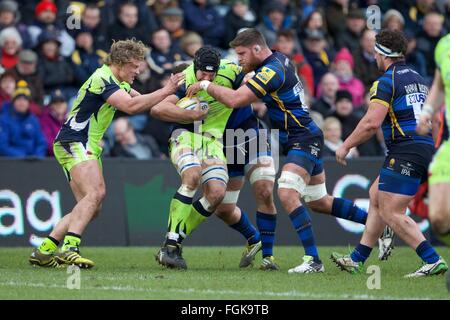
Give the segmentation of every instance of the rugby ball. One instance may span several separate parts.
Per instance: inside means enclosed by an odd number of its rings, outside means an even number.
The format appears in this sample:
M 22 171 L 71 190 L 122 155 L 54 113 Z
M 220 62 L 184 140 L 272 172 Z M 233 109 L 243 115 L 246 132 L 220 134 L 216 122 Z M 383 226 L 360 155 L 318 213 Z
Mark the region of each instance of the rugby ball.
M 186 97 L 185 97 L 181 99 L 175 104 L 179 107 L 183 109 L 190 110 L 194 109 L 196 106 L 198 102 L 200 102 L 200 106 L 203 111 L 209 107 L 207 102 L 202 101 L 197 98 L 193 97 L 192 98 Z

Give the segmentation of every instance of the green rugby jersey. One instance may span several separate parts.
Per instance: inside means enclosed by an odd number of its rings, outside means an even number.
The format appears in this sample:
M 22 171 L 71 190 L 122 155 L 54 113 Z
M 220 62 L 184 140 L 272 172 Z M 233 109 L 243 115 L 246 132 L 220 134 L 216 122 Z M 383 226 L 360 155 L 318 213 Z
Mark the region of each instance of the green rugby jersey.
M 446 117 L 447 125 L 450 129 L 450 32 L 440 40 L 437 45 L 435 51 L 435 61 L 437 67 L 440 71 L 444 86 L 445 99 L 446 111 Z
M 100 141 L 113 119 L 116 109 L 115 107 L 110 105 L 106 101 L 113 93 L 120 89 L 130 92 L 131 88 L 127 82 L 119 82 L 113 74 L 109 66 L 105 65 L 98 68 L 82 86 L 79 90 L 78 94 L 67 120 L 63 125 L 54 142 L 80 142 L 84 144 L 88 150 L 95 153 L 101 152 Z
M 206 133 L 220 139 L 222 137 L 233 109 L 229 108 L 209 95 L 206 91 L 201 90 L 193 96 L 200 98 L 198 99 L 205 101 L 209 104 L 209 110 L 206 118 L 201 123 L 200 127 L 195 131 L 194 124 L 186 124 L 188 125 L 177 124 L 174 129 L 183 128 L 192 132 L 201 133 Z M 245 75 L 242 71 L 242 68 L 232 62 L 225 59 L 221 59 L 220 65 L 216 76 L 213 83 L 230 88 L 234 89 L 238 89 Z M 186 75 L 186 83 L 175 93 L 180 99 L 186 96 L 186 91 L 189 86 L 197 82 L 193 64 L 191 64 L 184 72 Z

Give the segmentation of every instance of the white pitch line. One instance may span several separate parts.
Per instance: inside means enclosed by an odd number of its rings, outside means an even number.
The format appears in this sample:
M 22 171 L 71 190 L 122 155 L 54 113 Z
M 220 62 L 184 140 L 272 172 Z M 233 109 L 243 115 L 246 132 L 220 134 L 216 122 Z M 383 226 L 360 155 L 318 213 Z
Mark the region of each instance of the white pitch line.
M 263 297 L 267 296 L 274 297 L 322 299 L 346 299 L 369 300 L 430 300 L 430 298 L 425 297 L 403 297 L 403 298 L 388 296 L 379 297 L 366 294 L 318 294 L 295 291 L 279 292 L 263 292 L 245 291 L 223 290 L 213 290 L 209 289 L 205 290 L 189 289 L 169 289 L 159 290 L 148 288 L 143 288 L 128 286 L 106 286 L 100 287 L 82 286 L 82 290 L 122 291 L 135 292 L 142 292 L 163 293 L 167 292 L 187 294 L 200 294 L 223 295 L 238 295 L 259 296 Z M 54 284 L 36 283 L 10 281 L 8 282 L 0 282 L 0 286 L 26 287 L 45 288 L 54 288 L 67 289 L 66 286 Z

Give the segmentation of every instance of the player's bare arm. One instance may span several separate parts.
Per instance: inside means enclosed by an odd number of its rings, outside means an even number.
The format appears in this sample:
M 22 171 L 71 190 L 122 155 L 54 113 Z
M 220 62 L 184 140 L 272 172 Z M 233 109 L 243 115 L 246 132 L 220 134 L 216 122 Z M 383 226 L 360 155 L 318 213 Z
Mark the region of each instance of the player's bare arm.
M 173 94 L 177 89 L 179 84 L 184 78 L 184 73 L 177 73 L 179 74 L 172 75 L 166 85 L 162 88 L 158 90 L 148 94 L 140 95 L 132 97 L 129 93 L 122 89 L 112 94 L 107 100 L 108 103 L 120 110 L 126 113 L 131 114 L 135 114 L 147 111 L 153 107 L 160 102 L 169 95 Z
M 235 90 L 225 87 L 217 85 L 206 80 L 204 80 L 189 86 L 187 92 L 187 96 L 191 97 L 200 90 L 204 90 L 210 95 L 228 107 L 234 109 L 244 107 L 254 102 L 259 101 L 258 97 L 246 86 L 241 86 L 239 89 Z
M 444 103 L 445 96 L 444 93 L 444 85 L 440 71 L 436 69 L 432 87 L 428 96 L 424 104 L 421 115 L 420 114 L 419 122 L 416 129 L 418 133 L 424 135 L 428 133 L 431 129 L 430 122 L 434 115 L 437 111 Z
M 352 148 L 356 147 L 371 138 L 377 131 L 381 125 L 387 114 L 389 109 L 386 106 L 376 102 L 371 102 L 369 105 L 368 111 L 358 124 L 357 126 L 350 136 L 346 139 L 342 145 L 336 152 L 336 159 L 341 165 L 346 165 L 346 161 L 345 158 Z
M 197 107 L 191 110 L 184 109 L 175 105 L 179 99 L 176 95 L 170 95 L 151 109 L 151 116 L 158 119 L 169 122 L 188 123 L 201 120 L 205 118 L 209 109 L 202 110 L 199 103 L 197 103 Z

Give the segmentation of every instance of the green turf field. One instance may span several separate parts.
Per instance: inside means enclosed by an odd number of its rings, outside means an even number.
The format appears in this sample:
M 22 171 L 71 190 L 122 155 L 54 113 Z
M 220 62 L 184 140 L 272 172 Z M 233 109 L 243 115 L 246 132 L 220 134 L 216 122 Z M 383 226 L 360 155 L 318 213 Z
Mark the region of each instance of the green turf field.
M 348 252 L 348 248 L 321 247 L 320 252 L 326 269 L 324 274 L 294 275 L 287 273 L 287 269 L 298 264 L 303 251 L 298 247 L 278 247 L 274 249 L 282 271 L 276 272 L 263 272 L 256 268 L 240 270 L 238 266 L 241 251 L 240 247 L 185 247 L 184 256 L 188 264 L 188 271 L 167 270 L 158 265 L 152 257 L 158 248 L 131 247 L 111 248 L 83 248 L 82 254 L 96 262 L 96 267 L 91 270 L 81 270 L 81 290 L 67 290 L 67 281 L 70 274 L 65 270 L 44 269 L 30 266 L 27 261 L 31 248 L 0 248 L 0 299 L 135 299 L 389 299 L 450 299 L 450 295 L 446 288 L 446 276 L 440 276 L 418 279 L 404 279 L 403 275 L 416 269 L 420 263 L 414 252 L 407 248 L 397 248 L 388 262 L 378 262 L 376 249 L 365 265 L 377 265 L 381 267 L 381 289 L 368 290 L 366 283 L 370 274 L 351 275 L 339 270 L 328 257 L 332 251 Z M 450 248 L 439 248 L 439 252 L 449 261 L 450 257 Z M 261 257 L 257 257 L 256 261 L 259 265 Z

